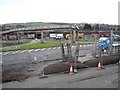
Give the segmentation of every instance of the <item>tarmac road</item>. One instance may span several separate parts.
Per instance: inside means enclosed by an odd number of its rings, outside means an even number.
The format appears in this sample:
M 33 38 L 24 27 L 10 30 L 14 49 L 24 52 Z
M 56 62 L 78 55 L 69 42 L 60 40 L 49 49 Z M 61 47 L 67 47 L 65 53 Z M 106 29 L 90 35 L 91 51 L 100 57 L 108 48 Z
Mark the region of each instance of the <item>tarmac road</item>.
M 16 82 L 18 81 L 13 82 L 3 83 L 2 87 L 5 88 L 118 88 L 118 66 L 115 64 L 111 64 L 113 65 L 109 65 L 105 66 L 105 69 L 101 70 L 97 70 L 97 67 L 91 68 L 82 69 L 78 70 L 78 73 L 74 75 L 62 74 L 64 73 L 52 74 L 50 75 L 46 78 L 44 78 L 40 79 L 39 76 L 37 76 L 31 77 L 26 80 L 21 82 Z
M 61 48 L 59 47 L 52 47 L 54 48 L 49 48 L 37 49 L 25 50 L 13 51 L 0 53 L 2 56 L 2 61 L 4 64 L 8 64 L 23 63 L 28 62 L 28 63 L 33 61 L 35 60 L 40 61 L 51 60 L 60 59 L 61 57 Z M 79 55 L 82 56 L 84 55 L 93 53 L 94 49 L 93 51 L 93 46 L 92 44 L 90 45 L 84 45 L 80 47 L 80 50 Z M 76 47 L 74 46 L 72 46 L 72 52 L 74 56 L 74 52 Z M 67 52 L 66 47 L 65 48 L 65 52 Z

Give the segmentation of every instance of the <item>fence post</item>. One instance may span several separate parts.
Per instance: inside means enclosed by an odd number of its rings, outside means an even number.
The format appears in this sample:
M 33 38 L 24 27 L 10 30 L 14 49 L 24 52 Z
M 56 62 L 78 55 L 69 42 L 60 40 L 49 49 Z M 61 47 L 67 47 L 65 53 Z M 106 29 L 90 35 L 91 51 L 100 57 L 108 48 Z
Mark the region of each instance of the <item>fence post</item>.
M 109 55 L 113 54 L 112 53 L 112 49 L 113 39 L 113 30 L 111 30 L 111 35 L 110 42 L 110 46 Z
M 96 39 L 96 35 L 94 35 L 94 58 L 96 58 L 96 53 L 97 55 L 96 48 L 97 50 L 96 46 L 97 48 Z

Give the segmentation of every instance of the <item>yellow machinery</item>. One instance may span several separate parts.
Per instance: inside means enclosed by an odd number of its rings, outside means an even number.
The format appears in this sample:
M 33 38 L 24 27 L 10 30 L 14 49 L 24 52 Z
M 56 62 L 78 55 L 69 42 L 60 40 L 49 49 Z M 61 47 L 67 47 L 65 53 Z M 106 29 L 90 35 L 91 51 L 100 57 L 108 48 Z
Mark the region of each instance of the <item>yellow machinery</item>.
M 73 37 L 73 34 L 66 34 L 65 37 L 68 38 Z M 85 35 L 83 34 L 85 33 L 79 33 L 78 36 L 79 38 Z

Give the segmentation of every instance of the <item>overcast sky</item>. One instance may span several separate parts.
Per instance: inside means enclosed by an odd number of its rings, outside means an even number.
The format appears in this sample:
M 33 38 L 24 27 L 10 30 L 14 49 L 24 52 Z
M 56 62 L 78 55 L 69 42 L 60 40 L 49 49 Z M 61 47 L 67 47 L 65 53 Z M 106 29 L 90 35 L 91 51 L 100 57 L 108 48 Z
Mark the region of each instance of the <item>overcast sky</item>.
M 34 22 L 57 22 L 74 23 L 82 23 L 84 22 L 89 23 L 97 23 L 114 24 L 118 24 L 118 1 L 120 0 L 0 0 L 0 24 L 11 23 L 17 23 Z

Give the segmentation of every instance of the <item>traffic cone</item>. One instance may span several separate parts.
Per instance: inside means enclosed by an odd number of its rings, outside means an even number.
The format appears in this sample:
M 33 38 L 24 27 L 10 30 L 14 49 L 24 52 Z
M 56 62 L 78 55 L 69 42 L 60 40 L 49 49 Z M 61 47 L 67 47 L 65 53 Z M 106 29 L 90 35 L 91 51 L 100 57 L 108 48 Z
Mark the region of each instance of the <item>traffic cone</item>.
M 100 61 L 99 61 L 97 69 L 100 70 L 101 70 L 101 66 Z
M 117 65 L 120 66 L 120 59 L 119 62 L 118 61 Z
M 70 71 L 69 75 L 70 75 L 74 74 L 72 64 L 70 67 Z
M 106 48 L 105 50 L 104 48 L 104 55 L 107 51 Z
M 3 68 L 3 65 L 2 60 L 0 63 Z

